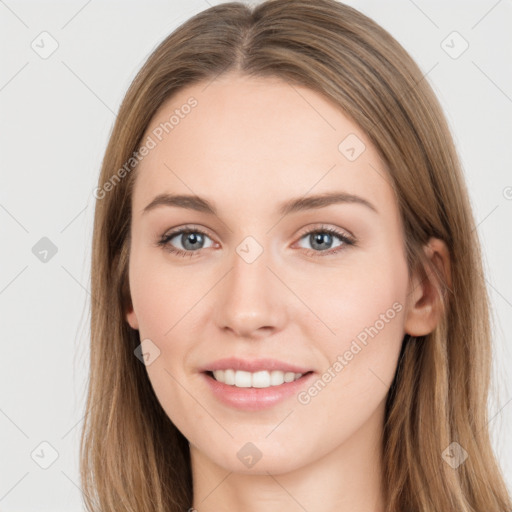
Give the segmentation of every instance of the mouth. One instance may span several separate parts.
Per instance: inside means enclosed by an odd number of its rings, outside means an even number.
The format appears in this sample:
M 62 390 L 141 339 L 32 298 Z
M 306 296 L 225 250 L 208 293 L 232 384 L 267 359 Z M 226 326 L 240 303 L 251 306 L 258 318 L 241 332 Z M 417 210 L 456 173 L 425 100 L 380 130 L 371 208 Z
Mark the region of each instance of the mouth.
M 312 384 L 315 375 L 315 371 L 308 371 L 303 374 L 297 374 L 290 372 L 283 372 L 278 370 L 249 372 L 227 369 L 223 370 L 205 370 L 200 373 L 213 398 L 224 405 L 241 411 L 254 412 L 270 409 L 285 401 L 290 399 Z
M 251 372 L 231 369 L 207 371 L 202 372 L 213 380 L 222 384 L 236 388 L 256 388 L 261 389 L 278 387 L 301 380 L 313 373 L 313 371 L 309 371 L 304 373 L 287 372 L 276 370 L 268 371 L 264 370 L 255 372 Z

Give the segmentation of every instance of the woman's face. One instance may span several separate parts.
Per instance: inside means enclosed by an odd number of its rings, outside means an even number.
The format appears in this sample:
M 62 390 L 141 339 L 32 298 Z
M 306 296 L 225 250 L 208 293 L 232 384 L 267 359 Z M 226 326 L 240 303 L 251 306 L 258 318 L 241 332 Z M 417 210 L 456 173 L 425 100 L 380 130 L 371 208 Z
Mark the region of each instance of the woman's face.
M 345 452 L 352 442 L 377 443 L 381 432 L 385 398 L 394 376 L 407 320 L 409 285 L 399 213 L 387 171 L 367 136 L 334 105 L 313 91 L 271 78 L 250 78 L 229 73 L 216 80 L 190 86 L 166 102 L 151 121 L 143 140 L 150 150 L 139 165 L 133 194 L 129 278 L 133 308 L 126 315 L 131 326 L 139 330 L 149 378 L 164 411 L 189 441 L 196 454 L 230 471 L 275 474 L 303 467 L 326 455 Z M 235 380 L 241 387 L 216 381 L 203 370 L 213 369 L 216 361 L 233 357 L 249 363 L 259 359 L 275 359 L 251 368 L 259 374 L 235 373 L 237 362 L 220 363 L 225 378 Z M 286 363 L 308 373 L 296 381 L 268 387 L 268 379 L 277 384 Z M 194 196 L 196 201 L 160 201 L 147 208 L 160 194 Z M 311 198 L 331 194 L 354 195 L 353 201 L 323 201 Z M 184 227 L 192 233 L 167 236 Z M 187 252 L 185 257 L 170 252 L 171 248 Z M 209 212 L 202 201 L 207 201 L 216 213 Z

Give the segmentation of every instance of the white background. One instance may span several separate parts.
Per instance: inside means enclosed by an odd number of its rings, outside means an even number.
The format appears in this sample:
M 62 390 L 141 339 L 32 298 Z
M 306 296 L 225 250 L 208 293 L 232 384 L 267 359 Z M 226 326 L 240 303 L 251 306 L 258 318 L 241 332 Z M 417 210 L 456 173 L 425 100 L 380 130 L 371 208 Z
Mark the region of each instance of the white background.
M 0 359 L 0 511 L 77 511 L 83 509 L 78 473 L 78 441 L 82 423 L 88 364 L 90 250 L 95 187 L 104 150 L 121 101 L 135 74 L 155 47 L 180 23 L 212 4 L 203 1 L 110 1 L 24 2 L 9 0 L 0 2 L 1 67 L 0 72 L 1 185 L 0 190 L 1 261 L 0 268 L 0 302 L 3 355 Z M 493 385 L 489 414 L 493 443 L 508 485 L 512 489 L 512 347 L 511 223 L 512 219 L 512 67 L 512 4 L 510 0 L 453 1 L 399 0 L 385 2 L 356 0 L 347 2 L 380 23 L 411 53 L 433 86 L 447 114 L 463 164 L 484 253 L 487 283 L 492 301 L 494 326 Z M 470 44 L 467 50 L 455 60 L 447 54 L 441 43 L 455 30 Z M 45 60 L 30 47 L 44 30 L 58 42 L 58 49 Z M 58 250 L 45 264 L 31 250 L 42 237 L 48 237 Z M 33 450 L 51 457 L 51 449 L 39 443 L 48 442 L 59 455 L 49 469 L 43 469 L 30 457 Z M 461 40 L 445 43 L 460 49 Z

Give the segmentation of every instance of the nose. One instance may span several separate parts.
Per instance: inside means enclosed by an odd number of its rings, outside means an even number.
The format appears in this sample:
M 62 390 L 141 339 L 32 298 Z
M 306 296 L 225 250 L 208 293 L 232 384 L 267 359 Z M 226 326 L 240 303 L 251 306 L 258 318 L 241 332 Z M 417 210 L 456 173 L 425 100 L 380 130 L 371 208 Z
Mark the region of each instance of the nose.
M 253 261 L 236 253 L 232 259 L 232 267 L 219 286 L 215 309 L 217 325 L 224 331 L 230 331 L 234 337 L 255 338 L 269 335 L 273 332 L 281 330 L 287 321 L 287 305 L 292 298 L 285 296 L 291 294 L 279 278 L 268 256 L 268 252 L 264 251 Z

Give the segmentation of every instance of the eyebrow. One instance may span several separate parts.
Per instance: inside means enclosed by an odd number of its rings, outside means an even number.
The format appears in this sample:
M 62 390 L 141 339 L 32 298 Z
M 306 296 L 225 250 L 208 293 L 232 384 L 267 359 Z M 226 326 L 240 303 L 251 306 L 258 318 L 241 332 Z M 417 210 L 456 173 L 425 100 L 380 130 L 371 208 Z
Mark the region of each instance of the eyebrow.
M 375 206 L 367 200 L 359 196 L 343 192 L 333 192 L 323 194 L 292 199 L 281 204 L 277 212 L 283 216 L 301 211 L 312 209 L 317 209 L 329 206 L 333 204 L 353 203 L 363 205 L 375 213 L 379 213 Z M 142 215 L 160 206 L 178 207 L 217 216 L 217 211 L 213 204 L 206 199 L 195 195 L 180 195 L 164 193 L 156 196 L 144 209 Z

